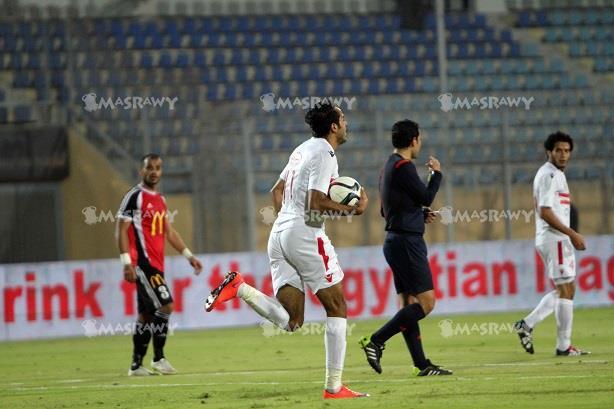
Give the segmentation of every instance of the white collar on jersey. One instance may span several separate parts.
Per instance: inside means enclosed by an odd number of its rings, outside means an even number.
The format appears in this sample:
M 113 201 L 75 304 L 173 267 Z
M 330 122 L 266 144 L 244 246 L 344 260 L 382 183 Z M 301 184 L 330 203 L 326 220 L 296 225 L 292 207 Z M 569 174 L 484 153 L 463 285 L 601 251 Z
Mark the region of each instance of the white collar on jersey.
M 138 184 L 138 186 L 140 189 L 145 191 L 151 194 L 155 194 L 155 195 L 159 194 L 159 192 L 148 189 L 142 182 Z
M 320 138 L 312 137 L 312 139 L 317 139 L 321 140 L 326 144 L 328 148 L 326 149 L 330 149 L 333 153 L 334 151 L 334 150 L 332 146 L 328 141 L 328 140 L 324 138 Z

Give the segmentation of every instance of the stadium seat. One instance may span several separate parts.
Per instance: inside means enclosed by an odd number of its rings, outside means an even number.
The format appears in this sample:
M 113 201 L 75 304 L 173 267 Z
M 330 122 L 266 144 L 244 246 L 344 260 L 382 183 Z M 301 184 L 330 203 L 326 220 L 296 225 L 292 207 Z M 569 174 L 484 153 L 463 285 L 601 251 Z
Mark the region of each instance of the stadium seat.
M 32 120 L 32 114 L 31 107 L 26 105 L 19 105 L 14 108 L 14 122 L 17 123 L 28 122 Z

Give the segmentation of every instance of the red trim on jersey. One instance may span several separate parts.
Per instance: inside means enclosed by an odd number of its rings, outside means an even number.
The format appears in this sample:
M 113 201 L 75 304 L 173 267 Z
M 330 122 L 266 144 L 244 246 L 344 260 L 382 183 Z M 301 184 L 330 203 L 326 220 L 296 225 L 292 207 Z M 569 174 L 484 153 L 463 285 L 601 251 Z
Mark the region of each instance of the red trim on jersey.
M 397 169 L 401 166 L 405 164 L 410 162 L 410 161 L 406 159 L 404 159 L 397 161 L 394 166 L 396 170 Z
M 324 243 L 322 239 L 323 238 L 318 237 L 317 239 L 318 247 L 318 252 L 321 257 L 322 257 L 326 271 L 328 271 L 328 262 L 329 258 L 326 254 L 324 247 Z
M 568 193 L 564 193 L 560 192 L 558 193 L 559 195 L 560 196 L 569 198 L 570 196 L 570 194 Z
M 559 265 L 563 265 L 564 263 L 563 256 L 562 241 L 558 241 L 557 243 L 558 257 L 558 261 Z
M 562 200 L 561 199 L 560 204 L 566 205 L 570 205 L 570 201 L 568 200 Z

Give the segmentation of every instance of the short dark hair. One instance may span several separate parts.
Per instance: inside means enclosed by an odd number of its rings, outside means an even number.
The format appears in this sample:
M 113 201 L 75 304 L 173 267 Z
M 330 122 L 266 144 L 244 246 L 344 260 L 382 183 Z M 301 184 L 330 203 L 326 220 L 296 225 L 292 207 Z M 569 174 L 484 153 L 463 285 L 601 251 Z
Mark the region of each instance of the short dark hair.
M 144 167 L 145 165 L 145 161 L 148 160 L 152 160 L 161 159 L 161 157 L 159 154 L 155 153 L 149 153 L 141 157 L 141 166 Z
M 308 111 L 305 116 L 305 122 L 311 127 L 313 137 L 324 138 L 329 134 L 332 123 L 339 125 L 340 114 L 336 106 L 327 101 L 317 104 Z
M 419 135 L 419 127 L 417 123 L 408 119 L 404 119 L 395 123 L 392 128 L 392 143 L 394 147 L 400 149 L 405 148 L 410 146 L 413 139 L 417 138 Z
M 557 142 L 566 142 L 570 144 L 570 151 L 573 151 L 573 140 L 571 136 L 567 134 L 560 131 L 550 134 L 544 143 L 544 147 L 546 151 L 553 151 L 554 147 Z

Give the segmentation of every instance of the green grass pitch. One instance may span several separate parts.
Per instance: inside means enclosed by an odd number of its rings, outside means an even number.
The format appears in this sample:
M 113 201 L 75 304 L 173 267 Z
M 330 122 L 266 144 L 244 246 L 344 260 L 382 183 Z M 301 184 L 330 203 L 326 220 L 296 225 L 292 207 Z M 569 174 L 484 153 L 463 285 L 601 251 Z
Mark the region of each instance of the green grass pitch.
M 199 331 L 176 332 L 167 342 L 166 355 L 179 371 L 179 375 L 130 378 L 126 376 L 131 354 L 131 338 L 127 336 L 112 336 L 4 343 L 0 345 L 0 364 L 3 376 L 0 386 L 0 407 L 5 408 L 367 408 L 590 408 L 610 408 L 614 403 L 614 308 L 575 310 L 573 341 L 579 347 L 592 351 L 592 355 L 581 357 L 555 357 L 555 323 L 552 315 L 534 331 L 536 354 L 531 356 L 521 349 L 516 334 L 508 332 L 509 324 L 521 317 L 522 313 L 480 314 L 427 317 L 421 324 L 425 350 L 431 360 L 454 370 L 453 376 L 418 378 L 412 375 L 410 358 L 400 335 L 388 342 L 382 361 L 384 373 L 379 375 L 372 371 L 357 344 L 359 338 L 377 328 L 383 321 L 350 321 L 344 380 L 353 389 L 371 393 L 371 398 L 348 400 L 321 400 L 324 369 L 323 335 L 318 333 L 319 326 L 309 326 L 310 334 L 279 335 L 265 338 L 261 327 Z M 450 319 L 454 333 L 443 336 L 440 321 Z M 146 362 L 151 359 L 151 345 Z

